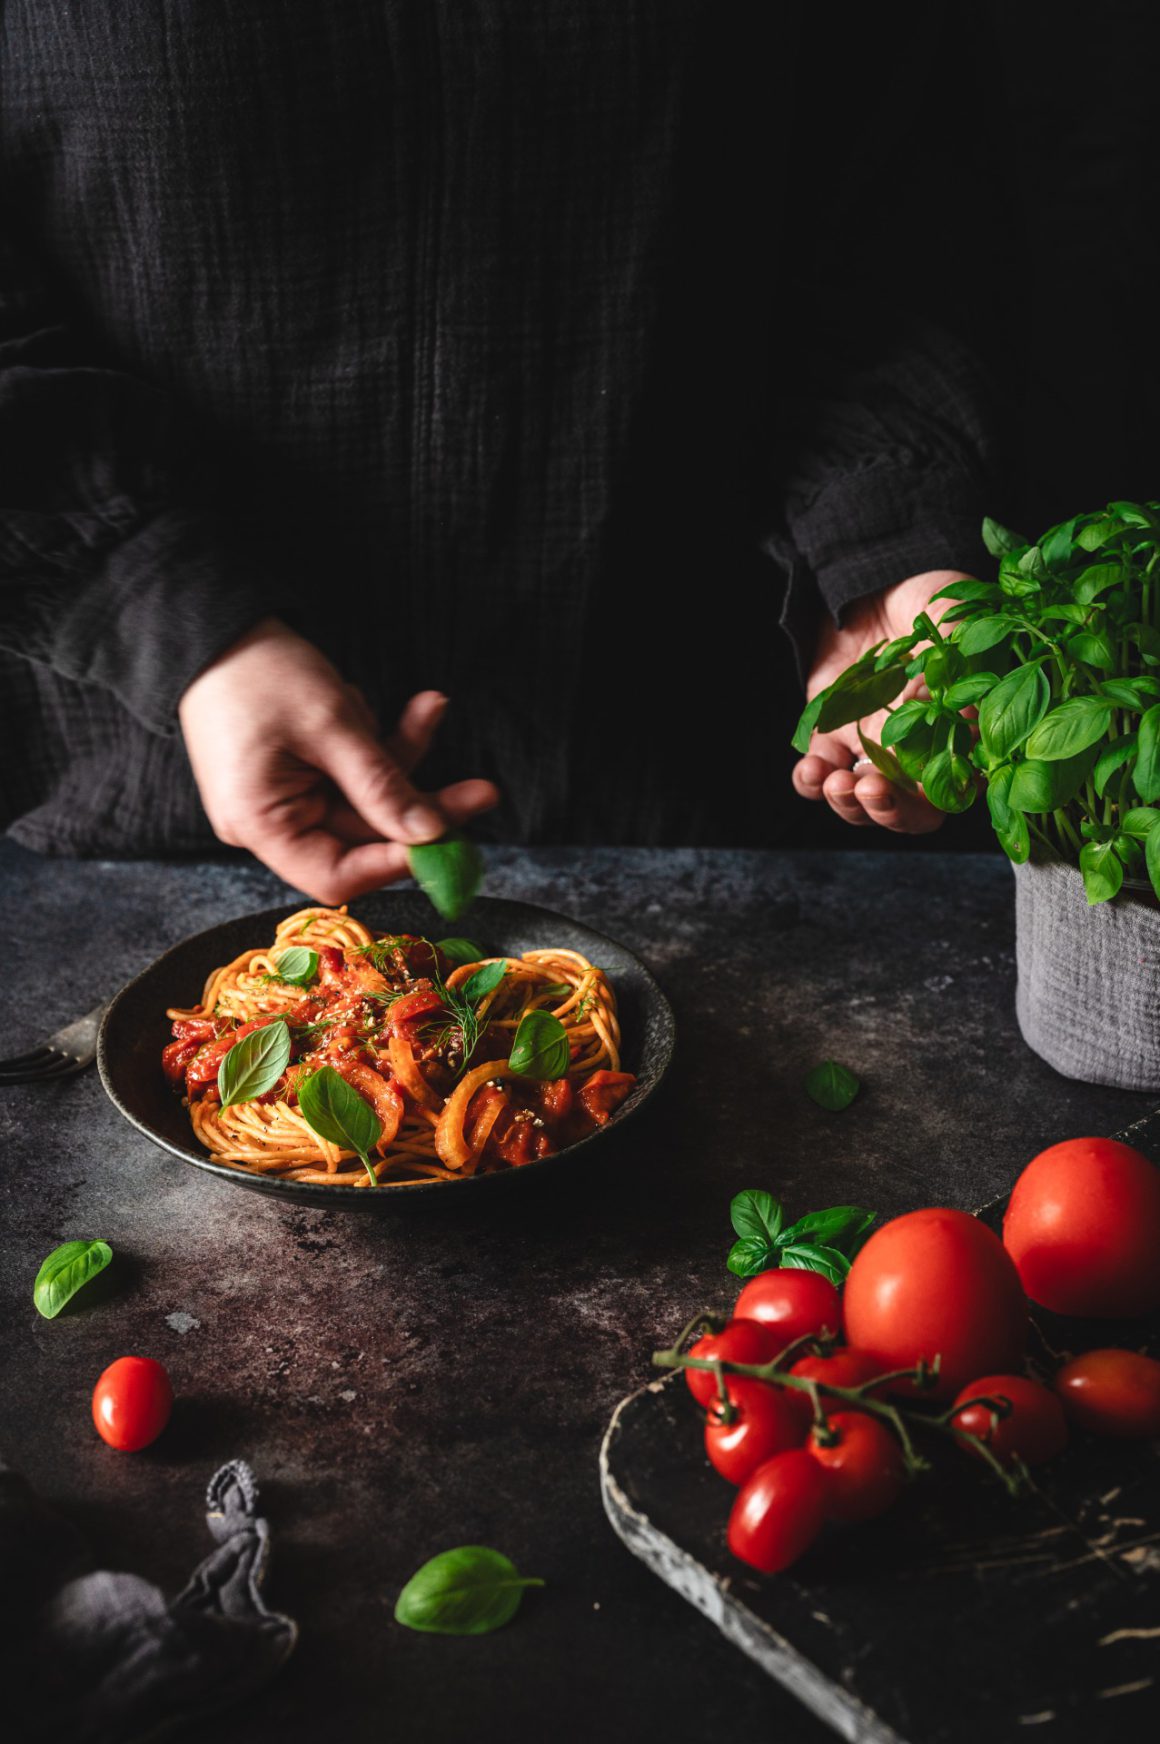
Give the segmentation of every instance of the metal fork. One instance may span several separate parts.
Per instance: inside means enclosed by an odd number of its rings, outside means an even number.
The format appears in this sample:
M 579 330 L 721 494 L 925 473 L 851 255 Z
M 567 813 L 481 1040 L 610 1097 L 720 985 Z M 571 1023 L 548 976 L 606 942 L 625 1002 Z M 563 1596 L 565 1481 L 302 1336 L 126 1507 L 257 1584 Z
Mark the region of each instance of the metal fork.
M 85 1070 L 95 1058 L 98 1028 L 107 1005 L 103 1004 L 85 1016 L 58 1030 L 38 1047 L 20 1055 L 0 1061 L 0 1086 L 64 1079 Z

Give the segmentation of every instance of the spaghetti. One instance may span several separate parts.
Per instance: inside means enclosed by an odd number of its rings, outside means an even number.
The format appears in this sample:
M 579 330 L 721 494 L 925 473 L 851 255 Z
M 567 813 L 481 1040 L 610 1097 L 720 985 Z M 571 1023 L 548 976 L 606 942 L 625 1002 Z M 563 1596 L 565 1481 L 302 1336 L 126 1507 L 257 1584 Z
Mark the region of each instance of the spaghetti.
M 411 935 L 375 935 L 341 908 L 310 907 L 286 918 L 269 948 L 249 949 L 210 975 L 198 1006 L 169 1009 L 174 1040 L 164 1049 L 162 1068 L 186 1101 L 196 1137 L 217 1159 L 247 1172 L 314 1184 L 365 1186 L 372 1183 L 357 1153 L 330 1142 L 312 1128 L 298 1103 L 297 1086 L 321 1066 L 332 1066 L 374 1110 L 382 1131 L 368 1161 L 375 1180 L 407 1185 L 518 1166 L 552 1153 L 610 1120 L 636 1080 L 620 1070 L 620 1035 L 615 996 L 605 974 L 580 953 L 560 948 L 452 965 L 440 946 Z M 254 1099 L 222 1105 L 218 1079 L 222 1061 L 244 1035 L 283 1018 L 291 1036 L 291 1061 L 272 1088 Z M 510 1065 L 514 1037 L 529 1013 L 550 1013 L 567 1037 L 567 1066 L 557 1078 L 530 1077 Z M 307 968 L 289 984 L 279 976 L 283 960 Z

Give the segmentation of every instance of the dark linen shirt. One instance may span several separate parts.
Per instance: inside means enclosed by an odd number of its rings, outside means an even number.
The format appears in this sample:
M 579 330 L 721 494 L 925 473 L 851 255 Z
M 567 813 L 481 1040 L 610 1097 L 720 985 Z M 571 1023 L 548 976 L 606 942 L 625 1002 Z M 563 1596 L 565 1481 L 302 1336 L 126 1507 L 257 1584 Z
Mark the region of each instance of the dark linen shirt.
M 510 839 L 774 840 L 786 831 L 785 734 L 801 702 L 784 625 L 805 654 L 818 613 L 932 566 L 973 567 L 988 490 L 989 428 L 979 367 L 956 327 L 949 272 L 917 269 L 960 198 L 909 119 L 946 51 L 942 8 L 863 9 L 669 0 L 135 0 L 5 0 L 0 9 L 0 817 L 19 841 L 46 852 L 119 854 L 194 849 L 209 841 L 174 714 L 189 680 L 264 612 L 279 613 L 325 648 L 388 722 L 406 695 L 433 684 L 453 699 L 429 781 L 490 774 L 506 795 L 493 827 Z

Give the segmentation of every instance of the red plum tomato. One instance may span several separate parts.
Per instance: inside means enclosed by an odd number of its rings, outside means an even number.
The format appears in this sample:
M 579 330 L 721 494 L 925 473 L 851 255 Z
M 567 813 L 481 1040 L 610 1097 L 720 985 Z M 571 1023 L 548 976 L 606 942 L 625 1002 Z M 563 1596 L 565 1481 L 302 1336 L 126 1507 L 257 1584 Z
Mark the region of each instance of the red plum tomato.
M 818 1272 L 783 1267 L 765 1271 L 748 1280 L 737 1298 L 733 1315 L 756 1320 L 776 1333 L 778 1352 L 802 1336 L 828 1331 L 836 1337 L 840 1336 L 842 1328 L 842 1307 L 838 1291 L 830 1281 Z
M 737 1493 L 729 1519 L 728 1544 L 733 1555 L 764 1573 L 771 1574 L 786 1569 L 806 1551 L 820 1532 L 825 1516 L 827 1481 L 821 1466 L 804 1448 L 796 1448 L 777 1454 L 756 1469 Z
M 827 1485 L 825 1507 L 828 1518 L 846 1523 L 860 1522 L 882 1514 L 896 1501 L 906 1482 L 906 1469 L 900 1445 L 889 1429 L 880 1421 L 866 1413 L 852 1410 L 830 1414 L 827 1430 L 813 1429 L 807 1441 L 807 1450 L 826 1475 Z
M 979 1377 L 963 1388 L 954 1402 L 953 1427 L 981 1439 L 1004 1464 L 1018 1458 L 1030 1466 L 1046 1462 L 1062 1451 L 1068 1439 L 1064 1413 L 1058 1397 L 1046 1387 L 1022 1375 L 998 1374 Z M 988 1405 L 968 1402 L 985 1397 L 1008 1400 L 1011 1410 L 997 1419 Z M 963 1443 L 966 1450 L 979 1456 L 969 1443 Z
M 109 1446 L 121 1451 L 138 1451 L 149 1445 L 158 1437 L 169 1421 L 173 1400 L 172 1387 L 166 1370 L 158 1361 L 140 1356 L 125 1356 L 113 1362 L 99 1377 L 93 1392 L 92 1415 L 97 1432 Z
M 802 1444 L 805 1431 L 796 1403 L 786 1393 L 767 1383 L 733 1376 L 727 1383 L 728 1398 L 738 1414 L 727 1424 L 719 1420 L 716 1406 L 711 1406 L 705 1429 L 705 1449 L 710 1462 L 721 1476 L 734 1485 L 743 1484 L 756 1468 L 775 1455 Z
M 717 1359 L 747 1364 L 759 1364 L 771 1361 L 781 1348 L 781 1342 L 756 1320 L 736 1318 L 727 1323 L 720 1333 L 707 1335 L 696 1342 L 688 1352 L 689 1356 L 704 1360 Z M 718 1395 L 717 1379 L 711 1370 L 685 1368 L 684 1375 L 690 1391 L 699 1404 L 706 1408 Z
M 946 1208 L 929 1208 L 899 1216 L 872 1235 L 855 1259 L 847 1279 L 843 1306 L 847 1336 L 852 1346 L 872 1352 L 880 1361 L 880 1371 L 915 1367 L 920 1359 L 940 1358 L 940 1374 L 926 1396 L 949 1399 L 980 1373 L 1010 1372 L 1020 1366 L 1026 1342 L 1027 1308 L 1017 1271 L 999 1238 L 973 1215 Z M 895 1384 L 891 1391 L 914 1392 L 911 1383 Z
M 1004 1220 L 1003 1239 L 1031 1300 L 1063 1315 L 1106 1318 L 1141 1316 L 1160 1306 L 1160 1171 L 1139 1151 L 1118 1141 L 1102 1138 L 1077 1138 L 1048 1147 L 1030 1162 L 1016 1181 Z
M 1097 1434 L 1127 1439 L 1160 1437 L 1160 1361 L 1130 1350 L 1105 1348 L 1087 1352 L 1071 1360 L 1057 1372 L 1053 1383 L 1069 1422 L 1076 1428 Z

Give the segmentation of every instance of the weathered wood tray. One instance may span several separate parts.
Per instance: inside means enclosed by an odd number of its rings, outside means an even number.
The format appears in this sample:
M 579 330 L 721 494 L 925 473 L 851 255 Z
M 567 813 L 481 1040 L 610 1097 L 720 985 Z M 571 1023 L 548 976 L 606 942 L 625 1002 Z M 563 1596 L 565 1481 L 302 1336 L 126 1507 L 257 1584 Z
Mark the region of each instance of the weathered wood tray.
M 847 1739 L 931 1744 L 1032 1735 L 1062 1742 L 1160 1736 L 1160 1445 L 1077 1439 L 1059 1459 L 1037 1473 L 1037 1492 L 1015 1501 L 953 1450 L 883 1519 L 826 1536 L 790 1572 L 770 1579 L 753 1574 L 727 1552 L 725 1532 L 732 1491 L 707 1464 L 697 1412 L 681 1376 L 674 1373 L 623 1400 L 607 1431 L 600 1457 L 602 1496 L 611 1522 L 628 1547 L 768 1672 Z M 1103 1345 L 1130 1345 L 1160 1356 L 1160 1324 L 1076 1323 L 1036 1311 L 1032 1361 Z M 1159 1111 L 1118 1136 L 1160 1161 Z M 1004 1209 L 1000 1200 L 981 1214 L 996 1227 Z

